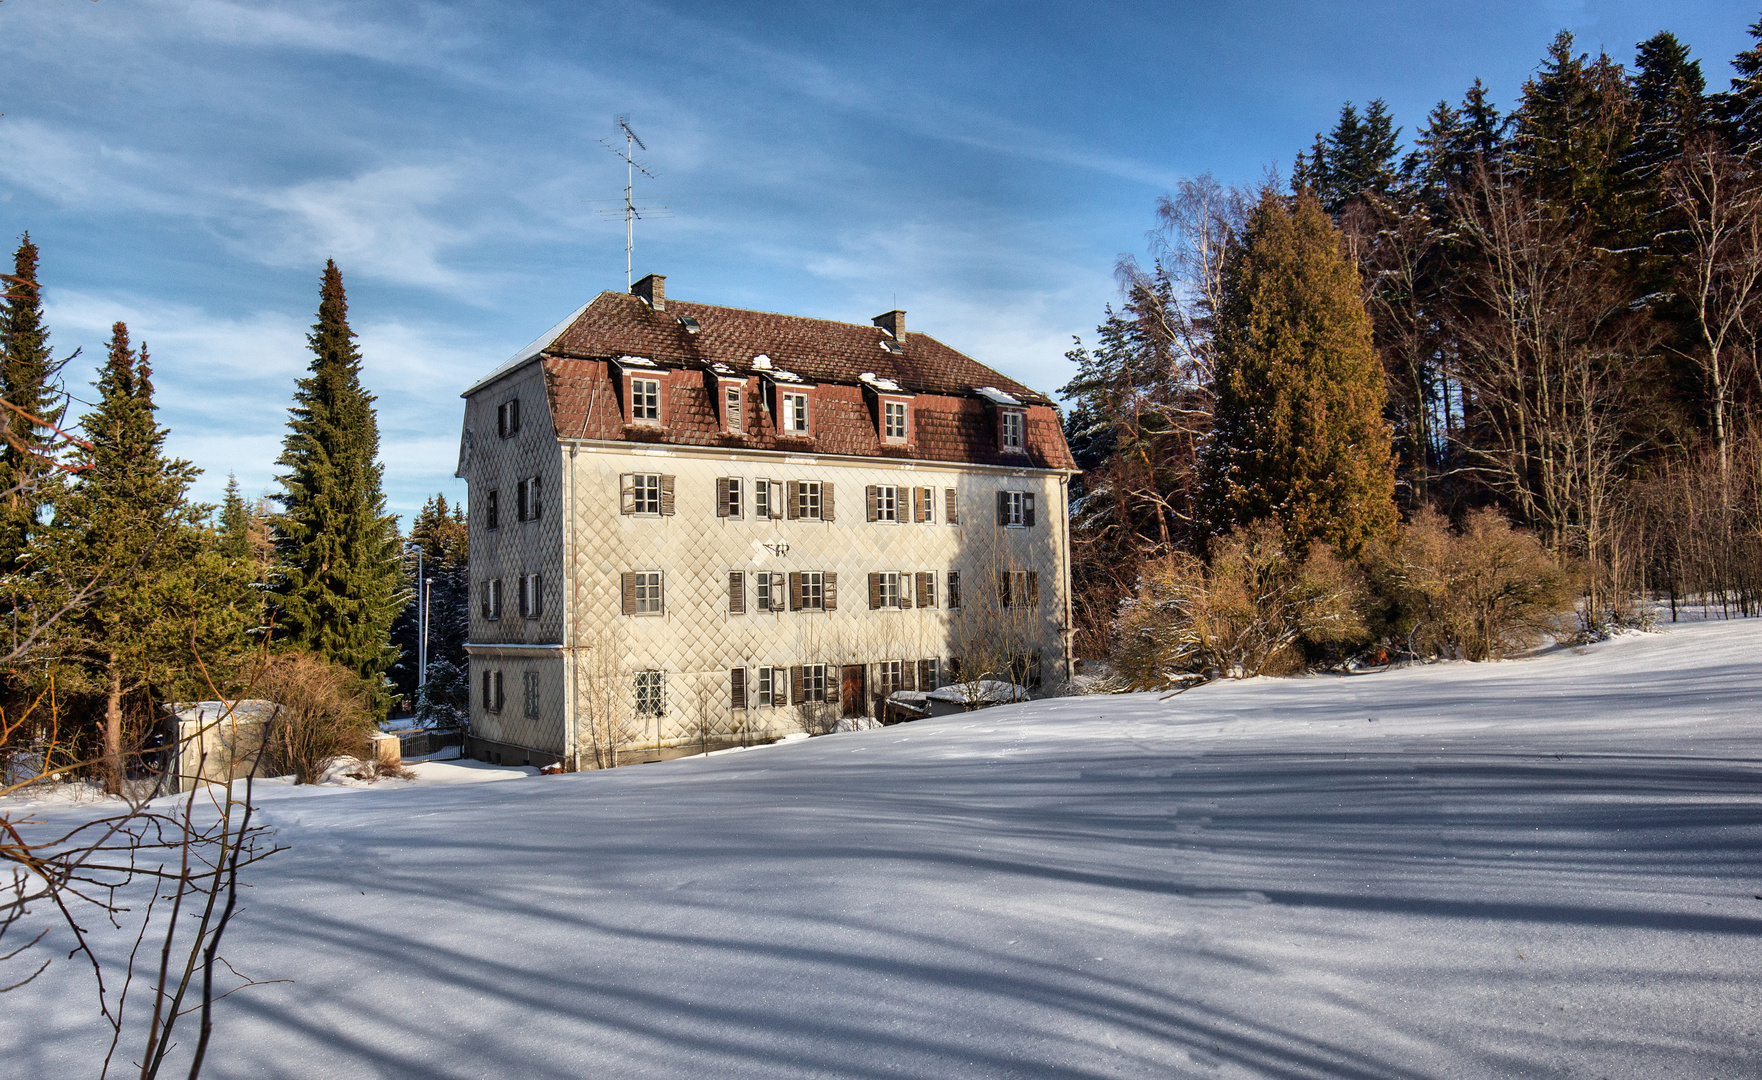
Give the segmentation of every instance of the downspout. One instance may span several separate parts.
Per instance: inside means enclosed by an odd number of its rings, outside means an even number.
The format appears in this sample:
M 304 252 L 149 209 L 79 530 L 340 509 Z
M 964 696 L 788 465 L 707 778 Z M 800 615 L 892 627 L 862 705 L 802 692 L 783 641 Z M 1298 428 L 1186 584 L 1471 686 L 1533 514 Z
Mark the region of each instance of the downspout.
M 1067 684 L 1074 676 L 1073 643 L 1074 639 L 1073 604 L 1071 578 L 1071 553 L 1069 537 L 1068 474 L 1064 474 L 1059 477 L 1061 501 L 1061 511 L 1062 555 L 1061 559 L 1064 602 L 1064 624 L 1063 631 L 1066 674 Z
M 577 645 L 577 620 L 574 610 L 577 601 L 575 545 L 576 461 L 577 447 L 571 443 L 566 464 L 567 476 L 564 486 L 569 507 L 565 516 L 565 535 L 562 547 L 565 562 L 566 600 L 563 606 L 563 638 L 566 643 L 564 658 L 568 673 L 564 717 L 566 754 L 572 770 L 579 771 L 581 767 L 578 715 L 579 701 L 579 659 Z

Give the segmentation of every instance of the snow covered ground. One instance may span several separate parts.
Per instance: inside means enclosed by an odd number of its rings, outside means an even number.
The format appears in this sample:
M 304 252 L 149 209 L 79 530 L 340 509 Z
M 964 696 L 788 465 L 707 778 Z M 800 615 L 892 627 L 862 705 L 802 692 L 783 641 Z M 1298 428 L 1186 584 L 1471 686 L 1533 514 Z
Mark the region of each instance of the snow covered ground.
M 1632 1077 L 1757 1078 L 1762 1061 L 1762 621 L 1690 625 L 1499 665 L 1446 664 L 1365 675 L 1214 684 L 1178 696 L 1078 697 L 604 773 L 545 777 L 443 762 L 420 766 L 424 779 L 360 789 L 268 789 L 263 810 L 290 849 L 259 868 L 226 954 L 254 977 L 294 981 L 248 990 L 222 1003 L 212 1077 Z M 40 985 L 0 1001 L 0 1073 L 21 1077 L 88 1075 L 98 1039 L 87 975 L 59 961 Z

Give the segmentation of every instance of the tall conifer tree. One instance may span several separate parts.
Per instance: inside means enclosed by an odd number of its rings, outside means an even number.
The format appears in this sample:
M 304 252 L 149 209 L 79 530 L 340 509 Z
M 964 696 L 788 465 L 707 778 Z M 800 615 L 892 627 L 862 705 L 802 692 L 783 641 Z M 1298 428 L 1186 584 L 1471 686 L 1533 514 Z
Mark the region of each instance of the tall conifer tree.
M 1218 328 L 1214 420 L 1201 462 L 1201 503 L 1214 536 L 1261 519 L 1275 519 L 1298 551 L 1319 540 L 1352 557 L 1392 531 L 1396 521 L 1391 434 L 1383 416 L 1386 399 L 1384 371 L 1373 344 L 1372 325 L 1363 305 L 1358 272 L 1343 250 L 1340 235 L 1312 194 L 1299 194 L 1293 204 L 1267 190 L 1252 214 L 1241 244 L 1227 268 Z
M 308 376 L 299 381 L 279 464 L 288 470 L 282 477 L 281 513 L 275 520 L 282 563 L 277 599 L 279 624 L 288 643 L 356 671 L 368 685 L 379 710 L 389 702 L 383 678 L 400 653 L 389 641 L 391 624 L 406 601 L 395 518 L 385 511 L 374 399 L 359 383 L 361 360 L 347 318 L 347 299 L 335 261 L 326 261 L 318 317 L 308 341 L 314 355 Z
M 191 662 L 192 615 L 206 619 L 205 604 L 190 602 L 192 569 L 201 550 L 196 511 L 187 501 L 186 491 L 199 471 L 190 462 L 164 456 L 165 430 L 157 425 L 150 366 L 144 344 L 138 354 L 132 347 L 127 326 L 116 322 L 97 384 L 99 403 L 82 421 L 86 442 L 74 454 L 77 478 L 57 507 L 48 566 L 72 589 L 97 581 L 103 587 L 59 633 L 66 655 L 80 658 L 77 666 L 103 704 L 102 733 L 110 791 L 120 790 L 127 744 L 124 728 L 124 705 L 142 691 L 168 687 Z
M 5 304 L 0 307 L 0 397 L 16 408 L 4 410 L 5 439 L 0 448 L 0 523 L 0 574 L 17 573 L 32 536 L 38 531 L 37 515 L 48 493 L 46 487 L 52 472 L 48 463 L 52 447 L 45 430 L 25 415 L 57 423 L 59 419 L 54 381 L 65 362 L 53 359 L 43 314 L 38 272 L 39 251 L 26 233 L 16 250 L 14 270 L 4 281 Z

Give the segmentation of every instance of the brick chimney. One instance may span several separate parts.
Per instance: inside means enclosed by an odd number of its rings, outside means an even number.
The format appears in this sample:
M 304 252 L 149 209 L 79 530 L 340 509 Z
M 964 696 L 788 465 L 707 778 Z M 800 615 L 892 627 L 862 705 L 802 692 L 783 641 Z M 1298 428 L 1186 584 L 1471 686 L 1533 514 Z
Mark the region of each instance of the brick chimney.
M 872 321 L 875 325 L 887 331 L 896 341 L 903 342 L 905 332 L 904 317 L 906 312 L 902 310 L 894 310 L 874 317 Z
M 650 274 L 634 283 L 631 287 L 632 294 L 647 302 L 654 311 L 661 312 L 665 310 L 664 275 Z

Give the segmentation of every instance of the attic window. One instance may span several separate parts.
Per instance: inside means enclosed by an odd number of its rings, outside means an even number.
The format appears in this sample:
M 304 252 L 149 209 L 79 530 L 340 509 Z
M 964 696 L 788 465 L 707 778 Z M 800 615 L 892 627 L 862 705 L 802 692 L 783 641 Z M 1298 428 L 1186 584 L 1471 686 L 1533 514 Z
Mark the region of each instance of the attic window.
M 884 350 L 897 355 L 904 355 L 904 348 L 896 341 L 891 338 L 884 337 L 879 344 Z
M 701 327 L 698 321 L 693 317 L 686 315 L 677 316 L 677 321 L 685 330 L 689 334 L 695 335 L 700 331 Z

